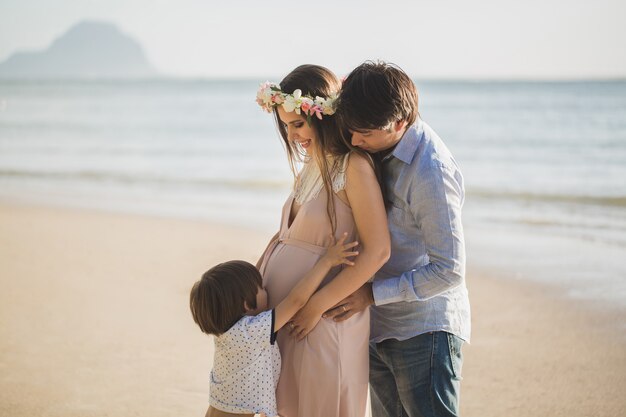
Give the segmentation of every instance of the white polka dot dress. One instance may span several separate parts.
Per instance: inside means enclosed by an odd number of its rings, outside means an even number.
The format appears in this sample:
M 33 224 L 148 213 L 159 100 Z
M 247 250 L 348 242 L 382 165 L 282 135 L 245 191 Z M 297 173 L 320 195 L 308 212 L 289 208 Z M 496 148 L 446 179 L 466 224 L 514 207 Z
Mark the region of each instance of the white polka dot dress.
M 274 322 L 274 309 L 255 316 L 245 316 L 234 325 L 225 333 L 215 339 L 215 353 L 213 367 L 210 377 L 210 404 L 215 408 L 226 412 L 243 414 L 248 413 L 264 413 L 269 417 L 277 416 L 276 401 L 276 387 L 280 376 L 281 360 L 279 349 L 275 343 Z

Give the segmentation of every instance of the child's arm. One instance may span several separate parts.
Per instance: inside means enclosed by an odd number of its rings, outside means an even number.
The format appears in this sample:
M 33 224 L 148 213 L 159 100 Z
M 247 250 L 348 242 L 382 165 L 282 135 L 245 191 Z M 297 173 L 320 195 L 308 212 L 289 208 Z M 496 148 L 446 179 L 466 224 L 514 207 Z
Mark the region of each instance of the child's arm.
M 291 291 L 284 300 L 275 307 L 275 313 L 274 331 L 278 331 L 282 327 L 304 306 L 333 266 L 344 264 L 352 266 L 355 263 L 346 258 L 358 255 L 358 251 L 349 251 L 353 248 L 358 245 L 358 241 L 347 244 L 344 243 L 348 233 L 344 234 L 335 245 L 329 247 L 326 253 L 304 277 L 300 281 Z

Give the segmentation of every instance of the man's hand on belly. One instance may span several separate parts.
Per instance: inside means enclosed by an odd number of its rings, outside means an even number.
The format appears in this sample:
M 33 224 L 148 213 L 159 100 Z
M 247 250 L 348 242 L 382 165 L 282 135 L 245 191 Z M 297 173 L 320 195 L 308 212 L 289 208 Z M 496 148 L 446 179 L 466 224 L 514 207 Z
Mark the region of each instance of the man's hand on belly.
M 332 318 L 335 322 L 339 322 L 347 320 L 355 314 L 363 311 L 374 303 L 372 288 L 372 284 L 368 282 L 365 284 L 355 292 L 338 303 L 332 308 L 324 313 L 323 318 Z

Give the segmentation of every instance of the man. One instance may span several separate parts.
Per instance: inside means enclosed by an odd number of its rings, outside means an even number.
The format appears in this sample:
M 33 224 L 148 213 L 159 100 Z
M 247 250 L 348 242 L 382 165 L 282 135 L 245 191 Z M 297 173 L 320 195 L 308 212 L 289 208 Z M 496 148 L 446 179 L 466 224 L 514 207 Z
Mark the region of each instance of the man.
M 462 358 L 461 347 L 470 337 L 470 306 L 465 281 L 465 252 L 461 213 L 464 196 L 463 178 L 450 152 L 434 131 L 419 119 L 417 89 L 407 74 L 394 65 L 382 62 L 366 62 L 352 71 L 343 84 L 337 111 L 341 121 L 350 132 L 352 144 L 371 153 L 380 161 L 391 242 L 391 257 L 372 280 L 324 315 L 340 322 L 371 305 L 370 380 L 373 417 L 390 416 L 458 416 Z

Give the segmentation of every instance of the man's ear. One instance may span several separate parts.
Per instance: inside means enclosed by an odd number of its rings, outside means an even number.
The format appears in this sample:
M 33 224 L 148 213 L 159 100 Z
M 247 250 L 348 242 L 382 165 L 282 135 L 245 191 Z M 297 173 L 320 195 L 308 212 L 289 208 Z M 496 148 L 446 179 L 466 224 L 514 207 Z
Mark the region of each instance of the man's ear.
M 407 121 L 403 120 L 399 120 L 394 123 L 394 129 L 396 133 L 404 130 L 405 129 L 407 125 Z

